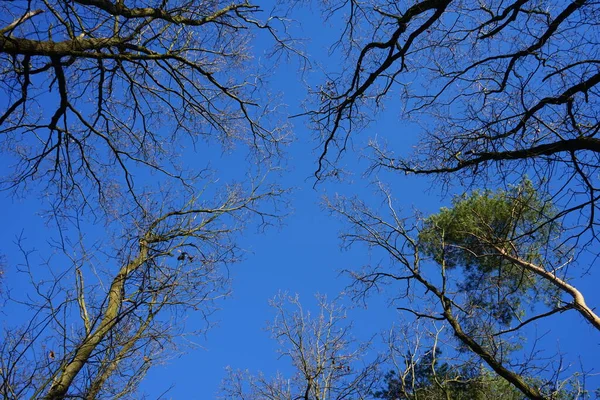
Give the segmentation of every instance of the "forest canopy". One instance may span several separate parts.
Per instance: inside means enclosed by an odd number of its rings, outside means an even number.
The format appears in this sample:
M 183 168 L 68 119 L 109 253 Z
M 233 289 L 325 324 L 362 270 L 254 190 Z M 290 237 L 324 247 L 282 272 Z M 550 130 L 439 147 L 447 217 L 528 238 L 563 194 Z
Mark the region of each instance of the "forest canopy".
M 5 221 L 0 258 L 2 330 L 0 337 L 0 395 L 5 399 L 86 399 L 211 397 L 261 399 L 591 399 L 598 389 L 596 338 L 600 331 L 597 290 L 598 198 L 600 5 L 592 1 L 519 0 L 495 2 L 466 0 L 265 2 L 206 0 L 18 0 L 0 3 L 0 203 Z M 262 342 L 265 319 L 274 343 Z M 168 389 L 173 381 L 188 389 Z

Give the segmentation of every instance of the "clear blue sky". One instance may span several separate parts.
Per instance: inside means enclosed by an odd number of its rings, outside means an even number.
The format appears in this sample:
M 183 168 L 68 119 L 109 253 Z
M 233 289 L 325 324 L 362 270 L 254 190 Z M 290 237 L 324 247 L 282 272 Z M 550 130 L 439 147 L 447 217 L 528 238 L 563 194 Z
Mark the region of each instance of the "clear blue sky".
M 294 189 L 291 196 L 292 213 L 285 219 L 282 227 L 269 229 L 265 234 L 256 234 L 252 228 L 244 233 L 241 244 L 248 252 L 244 261 L 231 267 L 233 290 L 231 297 L 219 303 L 221 310 L 211 318 L 217 324 L 205 336 L 195 339 L 203 348 L 181 356 L 151 370 L 143 387 L 151 397 L 173 386 L 166 397 L 177 399 L 209 399 L 215 396 L 227 366 L 273 375 L 276 370 L 290 371 L 286 361 L 278 358 L 275 343 L 264 329 L 274 315 L 267 302 L 279 292 L 298 293 L 308 308 L 315 305 L 313 295 L 318 292 L 335 298 L 350 281 L 339 273 L 343 269 L 357 267 L 370 261 L 369 254 L 359 247 L 348 251 L 341 250 L 338 235 L 343 226 L 322 207 L 322 196 L 338 193 L 358 196 L 376 203 L 375 190 L 371 183 L 375 176 L 363 176 L 366 160 L 358 158 L 369 137 L 378 136 L 387 138 L 408 151 L 414 145 L 418 132 L 416 127 L 399 123 L 397 105 L 392 102 L 370 127 L 353 141 L 351 150 L 342 161 L 353 174 L 345 183 L 326 182 L 313 188 L 318 147 L 314 134 L 306 128 L 304 119 L 293 119 L 295 140 L 287 150 L 289 170 L 282 174 L 281 183 Z M 50 248 L 45 244 L 54 234 L 39 214 L 42 208 L 36 198 L 38 194 L 33 190 L 24 199 L 12 196 L 7 192 L 1 193 L 0 207 L 3 211 L 4 229 L 0 230 L 0 252 L 6 255 L 6 284 L 17 292 L 27 290 L 15 273 L 15 266 L 23 260 L 15 244 L 16 237 L 22 234 L 28 246 L 34 247 L 45 257 Z M 559 351 L 582 357 L 589 369 L 600 359 L 600 339 L 578 316 L 569 314 L 553 320 L 557 325 L 540 327 L 546 334 L 542 343 L 550 355 Z M 450 196 L 443 197 L 427 178 L 387 175 L 383 176 L 393 188 L 398 207 L 410 214 L 413 207 L 430 214 L 449 202 Z M 300 9 L 296 17 L 303 27 L 297 33 L 310 40 L 306 43 L 306 53 L 317 60 L 313 70 L 305 71 L 304 79 L 316 82 L 321 76 L 318 63 L 332 71 L 338 61 L 327 56 L 327 48 L 335 38 L 335 30 L 322 24 L 318 10 Z M 305 90 L 298 73 L 298 64 L 293 61 L 289 64 L 281 63 L 269 82 L 276 91 L 281 91 L 290 115 L 302 112 L 301 103 L 305 96 Z M 389 327 L 397 317 L 396 311 L 388 309 L 384 300 L 374 298 L 367 309 L 359 308 L 350 313 L 357 323 L 356 337 L 366 338 Z M 211 165 L 227 176 L 243 179 L 246 166 L 233 155 L 221 155 L 219 151 L 213 151 Z M 600 305 L 600 294 L 597 289 L 598 273 L 592 270 L 591 275 L 576 281 L 592 306 Z M 3 308 L 3 325 L 9 324 L 27 316 L 13 314 L 10 308 Z M 96 235 L 102 236 L 101 228 L 97 227 Z M 3 163 L 3 176 L 8 167 Z M 191 154 L 188 162 L 196 162 Z M 190 315 L 190 325 L 196 316 Z

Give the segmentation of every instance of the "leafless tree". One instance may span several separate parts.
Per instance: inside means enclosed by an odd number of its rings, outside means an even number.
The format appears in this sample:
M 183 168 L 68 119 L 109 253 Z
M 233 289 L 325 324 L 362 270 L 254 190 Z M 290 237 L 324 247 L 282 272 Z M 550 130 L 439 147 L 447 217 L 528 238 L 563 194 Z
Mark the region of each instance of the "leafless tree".
M 387 145 L 397 137 L 410 134 L 401 124 L 394 132 L 378 132 L 378 141 L 372 141 L 375 167 L 403 172 L 436 176 L 446 183 L 497 184 L 513 183 L 525 173 L 550 192 L 561 211 L 555 218 L 571 215 L 573 248 L 580 250 L 589 241 L 596 242 L 598 188 L 595 177 L 598 172 L 600 146 L 597 136 L 599 127 L 598 64 L 599 9 L 596 1 L 535 1 L 521 0 L 497 3 L 485 1 L 426 0 L 414 2 L 366 1 L 324 2 L 330 19 L 345 17 L 345 29 L 335 47 L 348 62 L 343 70 L 331 72 L 330 77 L 315 93 L 316 106 L 308 113 L 322 136 L 322 146 L 316 175 L 319 179 L 337 171 L 339 156 L 346 150 L 348 143 L 373 117 L 374 111 L 384 107 L 398 109 L 404 121 L 416 123 L 421 127 L 421 139 L 411 155 L 406 149 Z
M 237 234 L 254 215 L 267 222 L 273 219 L 265 202 L 276 200 L 281 192 L 274 188 L 258 188 L 227 187 L 219 200 L 204 201 L 197 199 L 179 208 L 156 208 L 155 215 L 147 218 L 121 236 L 110 252 L 108 244 L 97 244 L 93 252 L 69 251 L 70 258 L 48 262 L 48 269 L 40 271 L 29 265 L 33 256 L 29 251 L 23 251 L 27 262 L 22 271 L 30 277 L 34 293 L 10 295 L 10 301 L 19 302 L 25 315 L 32 316 L 22 327 L 5 327 L 0 350 L 0 393 L 4 399 L 38 398 L 51 399 L 76 398 L 90 399 L 111 398 L 139 398 L 136 389 L 150 366 L 175 354 L 183 343 L 181 336 L 194 334 L 185 325 L 185 315 L 192 310 L 209 315 L 216 299 L 227 294 L 227 275 L 224 268 L 239 257 L 235 241 Z M 69 268 L 56 267 L 67 261 L 72 262 Z
M 526 356 L 515 351 L 527 335 L 531 341 L 533 331 L 527 328 L 547 318 L 557 318 L 559 314 L 574 310 L 598 330 L 598 316 L 575 287 L 570 285 L 563 265 L 555 264 L 560 258 L 547 257 L 523 230 L 527 230 L 527 220 L 535 221 L 539 209 L 529 217 L 525 216 L 536 202 L 519 187 L 511 194 L 504 192 L 489 202 L 480 200 L 490 198 L 476 193 L 454 204 L 455 214 L 450 215 L 447 209 L 430 218 L 401 216 L 394 208 L 391 196 L 387 190 L 383 189 L 387 211 L 382 215 L 359 200 L 337 199 L 329 203 L 330 209 L 350 225 L 343 237 L 347 245 L 365 244 L 374 251 L 381 251 L 389 257 L 389 263 L 383 262 L 360 271 L 352 271 L 356 296 L 364 296 L 389 284 L 398 309 L 420 319 L 446 324 L 465 352 L 475 355 L 498 375 L 531 399 L 557 398 L 569 381 L 573 386 L 572 390 L 583 393 L 561 370 L 559 356 L 549 363 L 533 353 Z M 490 216 L 499 209 L 504 209 L 506 213 L 502 219 L 495 219 Z M 548 382 L 535 382 L 531 377 L 551 377 Z M 538 238 L 542 244 L 552 239 Z M 488 208 L 492 203 L 496 210 Z
M 250 56 L 250 44 L 254 36 L 265 35 L 275 51 L 290 51 L 289 42 L 279 18 L 246 1 L 235 2 L 204 0 L 131 1 L 85 0 L 19 0 L 0 4 L 0 145 L 11 165 L 0 189 L 35 189 L 51 206 L 59 256 L 44 255 L 46 268 L 34 268 L 25 239 L 20 242 L 26 262 L 21 272 L 28 276 L 31 293 L 5 293 L 15 310 L 19 304 L 28 321 L 20 327 L 7 325 L 0 341 L 0 392 L 4 398 L 137 398 L 136 389 L 150 367 L 179 349 L 182 335 L 193 334 L 178 323 L 184 314 L 193 310 L 208 316 L 214 309 L 214 301 L 227 293 L 226 266 L 237 259 L 236 234 L 254 219 L 263 227 L 279 220 L 282 190 L 266 183 L 263 177 L 286 139 L 287 127 L 275 118 L 274 96 L 263 85 L 264 66 Z M 228 150 L 241 143 L 251 158 L 246 184 L 200 186 L 219 178 L 208 178 L 203 152 Z M 193 150 L 199 161 L 193 167 L 183 166 L 179 159 Z M 99 240 L 94 232 L 104 229 L 106 240 Z
M 388 346 L 389 370 L 379 391 L 374 392 L 374 398 L 388 400 L 461 400 L 479 400 L 496 398 L 517 400 L 523 398 L 521 393 L 504 380 L 489 371 L 471 354 L 465 354 L 456 349 L 450 340 L 444 340 L 448 326 L 437 321 L 416 320 L 405 321 L 400 325 L 390 329 L 385 338 Z
M 278 17 L 266 15 L 262 23 L 260 6 L 244 1 L 180 0 L 131 2 L 100 0 L 63 1 L 19 0 L 0 4 L 0 70 L 3 98 L 0 104 L 0 133 L 2 149 L 14 162 L 13 170 L 3 183 L 3 187 L 21 187 L 31 181 L 37 182 L 58 206 L 73 199 L 69 206 L 101 205 L 110 209 L 117 201 L 130 201 L 142 207 L 139 191 L 147 184 L 134 177 L 154 171 L 157 181 L 169 180 L 191 185 L 197 172 L 181 166 L 176 160 L 184 150 L 212 137 L 227 147 L 237 142 L 247 143 L 260 159 L 276 153 L 286 134 L 284 124 L 266 118 L 272 114 L 271 95 L 263 86 L 261 66 L 251 58 L 248 49 L 253 35 L 268 34 L 276 50 L 288 47 L 289 42 L 277 36 Z
M 286 320 L 275 320 L 272 331 L 282 344 L 282 355 L 290 357 L 295 375 L 289 380 L 281 372 L 272 377 L 251 374 L 247 371 L 231 370 L 223 385 L 222 399 L 340 399 L 429 400 L 468 399 L 522 399 L 522 394 L 507 382 L 485 368 L 475 355 L 461 352 L 444 333 L 449 327 L 440 321 L 406 320 L 385 332 L 378 359 L 360 374 L 360 390 L 353 390 L 355 378 L 346 379 L 357 373 L 353 366 L 357 360 L 364 362 L 364 355 L 348 357 L 343 355 L 345 351 L 333 351 L 331 357 L 324 351 L 326 347 L 344 349 L 349 344 L 346 340 L 338 341 L 339 335 L 316 335 L 321 338 L 314 341 L 316 332 L 325 332 L 330 320 L 328 314 L 319 316 L 319 321 L 313 318 L 297 303 L 297 298 L 289 299 L 298 312 L 291 314 L 289 309 L 278 310 L 278 316 Z M 321 303 L 322 312 L 343 312 L 343 308 L 332 309 L 331 304 Z M 276 307 L 285 306 L 278 298 Z M 570 397 L 555 397 L 564 400 Z M 346 331 L 344 337 L 352 332 Z M 325 357 L 319 355 L 326 353 Z
M 369 397 L 378 382 L 378 367 L 381 362 L 380 357 L 368 364 L 365 360 L 367 346 L 356 343 L 351 336 L 352 325 L 347 322 L 344 308 L 334 302 L 328 302 L 323 296 L 317 296 L 319 311 L 315 317 L 305 310 L 300 303 L 298 296 L 292 297 L 280 295 L 271 303 L 277 312 L 276 319 L 268 329 L 279 344 L 282 357 L 290 360 L 295 372 L 291 378 L 287 380 L 281 373 L 272 379 L 261 375 L 255 376 L 239 371 L 231 371 L 224 385 L 223 398 L 232 399 L 311 400 L 360 399 Z

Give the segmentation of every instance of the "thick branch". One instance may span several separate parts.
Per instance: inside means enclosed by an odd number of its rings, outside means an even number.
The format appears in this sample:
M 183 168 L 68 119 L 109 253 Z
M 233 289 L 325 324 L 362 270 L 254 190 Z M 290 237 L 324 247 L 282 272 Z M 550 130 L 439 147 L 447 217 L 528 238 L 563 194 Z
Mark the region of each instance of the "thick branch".
M 473 153 L 476 157 L 466 160 L 459 160 L 458 164 L 454 167 L 423 169 L 402 165 L 398 166 L 388 165 L 388 167 L 411 173 L 420 174 L 428 174 L 454 172 L 489 161 L 519 160 L 551 155 L 563 152 L 590 151 L 600 154 L 600 139 L 589 137 L 580 137 L 574 139 L 562 140 L 558 142 L 544 144 L 525 149 L 506 151 Z
M 455 336 L 471 349 L 476 354 L 482 358 L 496 373 L 505 379 L 516 387 L 530 399 L 538 400 L 542 400 L 546 399 L 537 389 L 527 384 L 527 382 L 519 375 L 507 369 L 481 346 L 467 334 L 463 331 L 461 326 L 451 312 L 449 304 L 444 300 L 444 315 L 455 333 Z
M 47 41 L 31 40 L 29 39 L 0 36 L 0 53 L 5 53 L 13 55 L 24 55 L 55 56 L 60 57 L 67 56 L 93 50 L 96 51 L 108 48 L 116 47 L 124 44 L 124 39 L 118 37 L 91 39 L 79 38 L 57 42 L 51 40 Z
M 574 308 L 598 330 L 600 331 L 600 318 L 586 303 L 583 294 L 576 288 L 558 277 L 554 274 L 537 265 L 523 260 L 510 254 L 500 247 L 494 246 L 495 250 L 499 252 L 504 258 L 540 276 L 554 285 L 564 292 L 570 295 L 573 299 Z
M 35 10 L 31 11 L 19 18 L 0 30 L 0 34 L 3 34 L 9 31 L 10 31 L 27 20 L 31 18 L 44 12 L 44 10 L 38 9 L 39 10 Z
M 123 5 L 123 2 L 117 2 L 116 4 L 106 0 L 74 0 L 79 4 L 91 6 L 98 8 L 114 16 L 120 16 L 128 18 L 148 18 L 159 19 L 176 24 L 195 26 L 199 26 L 215 20 L 234 10 L 245 9 L 256 9 L 259 7 L 247 3 L 237 4 L 233 4 L 223 8 L 209 15 L 197 18 L 192 18 L 176 15 L 172 12 L 159 8 L 148 7 L 142 8 L 129 8 Z
M 495 372 L 513 385 L 529 398 L 536 400 L 545 400 L 537 388 L 531 386 L 518 374 L 508 369 L 491 354 L 471 337 L 463 331 L 461 325 L 452 313 L 452 300 L 445 295 L 441 290 L 415 271 L 415 278 L 439 298 L 443 308 L 443 316 L 448 321 L 454 332 L 456 337 L 487 363 Z

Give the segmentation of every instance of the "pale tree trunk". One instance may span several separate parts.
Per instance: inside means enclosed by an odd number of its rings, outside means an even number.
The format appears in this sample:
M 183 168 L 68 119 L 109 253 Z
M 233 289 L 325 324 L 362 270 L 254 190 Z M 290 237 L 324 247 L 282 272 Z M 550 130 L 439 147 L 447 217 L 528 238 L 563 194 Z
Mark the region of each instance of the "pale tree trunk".
M 553 284 L 562 291 L 570 295 L 573 299 L 573 305 L 576 310 L 598 330 L 600 331 L 600 318 L 586 303 L 583 294 L 576 288 L 560 278 L 555 274 L 537 265 L 523 260 L 510 254 L 501 248 L 496 246 L 493 247 L 506 259 L 532 272 Z
M 108 295 L 108 304 L 98 328 L 91 332 L 76 349 L 75 354 L 71 360 L 67 362 L 60 374 L 53 383 L 48 392 L 44 398 L 46 400 L 56 400 L 63 399 L 67 393 L 71 385 L 83 367 L 88 361 L 92 353 L 110 331 L 117 323 L 119 319 L 119 314 L 123 301 L 125 283 L 130 274 L 136 270 L 148 260 L 148 249 L 146 241 L 142 240 L 140 243 L 140 250 L 138 255 L 133 261 L 122 267 L 112 282 Z

